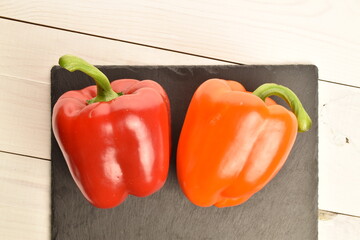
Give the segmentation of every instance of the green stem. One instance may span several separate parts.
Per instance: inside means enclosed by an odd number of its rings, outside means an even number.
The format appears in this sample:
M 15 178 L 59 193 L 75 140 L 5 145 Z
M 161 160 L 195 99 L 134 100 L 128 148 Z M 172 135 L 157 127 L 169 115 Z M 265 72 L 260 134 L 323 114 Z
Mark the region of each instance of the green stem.
M 280 97 L 286 101 L 289 105 L 292 111 L 295 115 L 297 119 L 298 123 L 298 132 L 305 132 L 310 129 L 312 125 L 312 121 L 311 119 L 303 107 L 299 99 L 293 91 L 288 88 L 281 85 L 270 83 L 266 83 L 257 88 L 253 93 L 264 101 L 268 97 L 274 95 Z
M 108 79 L 99 69 L 80 58 L 72 55 L 63 55 L 59 60 L 59 65 L 64 68 L 71 72 L 73 72 L 77 70 L 81 71 L 89 76 L 93 78 L 96 83 L 97 89 L 97 96 L 94 98 L 87 101 L 89 104 L 97 102 L 105 102 L 110 101 L 122 95 L 122 93 L 116 93 L 111 87 L 110 82 Z

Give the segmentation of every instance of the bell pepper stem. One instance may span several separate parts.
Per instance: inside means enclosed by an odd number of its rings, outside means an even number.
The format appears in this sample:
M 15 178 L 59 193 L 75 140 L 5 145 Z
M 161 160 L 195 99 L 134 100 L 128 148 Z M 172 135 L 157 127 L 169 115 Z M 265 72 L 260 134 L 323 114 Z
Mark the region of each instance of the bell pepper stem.
M 272 83 L 266 83 L 257 88 L 253 93 L 264 101 L 268 97 L 274 95 L 280 97 L 285 100 L 290 107 L 292 111 L 295 115 L 297 119 L 298 123 L 298 132 L 305 132 L 310 129 L 312 125 L 312 121 L 310 117 L 302 105 L 299 99 L 293 91 L 288 88 L 284 86 Z
M 84 73 L 93 78 L 96 83 L 97 89 L 97 96 L 94 98 L 87 101 L 88 104 L 99 102 L 105 102 L 110 101 L 122 95 L 122 93 L 116 93 L 111 87 L 110 82 L 106 76 L 97 68 L 84 60 L 76 56 L 70 55 L 63 55 L 59 60 L 59 65 L 64 68 L 71 72 L 78 70 Z

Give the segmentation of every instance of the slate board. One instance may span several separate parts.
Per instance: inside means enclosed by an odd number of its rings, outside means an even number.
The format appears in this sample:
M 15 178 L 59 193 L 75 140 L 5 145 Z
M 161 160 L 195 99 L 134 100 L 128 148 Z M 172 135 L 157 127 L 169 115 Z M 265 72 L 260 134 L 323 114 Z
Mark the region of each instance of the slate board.
M 223 239 L 245 239 L 308 240 L 317 239 L 318 158 L 318 81 L 317 68 L 312 65 L 259 66 L 235 65 L 224 66 L 97 66 L 112 80 L 123 78 L 151 79 L 160 83 L 168 93 L 171 103 L 172 125 L 172 154 L 169 175 L 165 186 L 158 192 L 147 198 L 139 198 L 131 196 L 121 205 L 112 209 L 98 209 L 89 204 L 83 197 L 73 181 L 53 134 L 51 154 L 52 162 L 51 198 L 52 220 L 52 239 L 65 240 L 73 240 L 97 239 L 107 240 L 124 239 L 128 240 L 155 239 Z M 195 90 L 204 81 L 211 78 L 220 78 L 240 81 L 248 90 L 252 91 L 265 82 L 272 82 L 285 85 L 293 90 L 302 101 L 314 123 L 310 132 L 299 134 L 288 160 L 277 176 L 262 190 L 245 203 L 239 206 L 219 209 L 215 207 L 203 208 L 195 206 L 186 199 L 177 183 L 175 158 L 178 138 L 188 105 Z M 92 80 L 81 72 L 71 73 L 55 65 L 51 72 L 51 108 L 62 93 L 69 90 L 78 89 L 94 84 Z

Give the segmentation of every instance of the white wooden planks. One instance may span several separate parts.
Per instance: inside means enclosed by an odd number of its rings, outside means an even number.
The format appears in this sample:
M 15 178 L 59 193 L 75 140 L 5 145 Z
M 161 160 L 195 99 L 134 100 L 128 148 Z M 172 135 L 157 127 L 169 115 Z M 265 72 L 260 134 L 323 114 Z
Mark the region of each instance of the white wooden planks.
M 0 75 L 11 76 L 18 78 L 31 80 L 46 83 L 50 83 L 50 71 L 52 66 L 57 65 L 59 57 L 65 54 L 72 54 L 82 57 L 93 64 L 100 65 L 165 65 L 226 64 L 222 62 L 193 56 L 150 48 L 116 41 L 109 40 L 63 31 L 56 30 L 49 28 L 0 19 L 0 28 L 3 32 L 0 35 Z
M 8 152 L 23 154 L 43 158 L 50 159 L 50 87 L 49 83 L 38 82 L 27 79 L 5 76 L 0 71 L 0 88 L 2 92 L 0 96 L 1 125 L 0 130 L 0 150 Z
M 359 172 L 360 166 L 360 128 L 358 124 L 360 117 L 360 88 L 356 88 L 327 83 L 323 82 L 319 82 L 319 160 L 319 205 L 320 209 L 360 216 L 360 176 Z
M 10 154 L 0 152 L 0 239 L 25 240 L 33 240 L 50 239 L 50 161 L 45 160 L 41 160 Z
M 314 63 L 320 68 L 320 79 L 339 82 L 359 86 L 360 70 L 357 66 L 360 62 L 360 5 L 358 1 L 351 0 L 347 1 L 325 0 L 308 1 L 304 0 L 294 1 L 221 1 L 206 0 L 194 1 L 189 0 L 179 1 L 158 0 L 154 1 L 137 0 L 131 1 L 87 1 L 83 0 L 74 2 L 70 0 L 58 1 L 18 1 L 4 0 L 0 6 L 2 16 L 99 35 L 165 48 L 247 64 L 270 63 L 280 64 L 285 63 Z
M 319 237 L 320 240 L 358 240 L 360 237 L 360 218 L 338 214 L 330 212 L 323 211 L 319 211 L 319 221 L 318 225 Z
M 326 80 L 359 86 L 359 34 L 357 26 L 357 1 L 347 1 L 342 4 L 331 1 L 318 1 L 311 3 L 304 1 L 289 2 L 279 1 L 276 5 L 263 2 L 224 2 L 197 1 L 193 7 L 185 6 L 190 2 L 138 1 L 129 3 L 111 2 L 106 14 L 88 24 L 87 20 L 99 13 L 106 3 L 96 7 L 90 2 L 85 8 L 83 2 L 61 4 L 57 10 L 50 9 L 56 2 L 1 2 L 0 7 L 1 15 L 46 24 L 127 40 L 234 61 L 246 63 L 313 63 L 319 65 L 320 77 Z M 0 150 L 50 159 L 50 109 L 49 92 L 50 70 L 57 62 L 59 56 L 70 53 L 81 56 L 95 64 L 118 64 L 131 65 L 156 64 L 225 64 L 217 61 L 135 45 L 6 20 L 0 19 L 0 90 L 7 89 L 0 94 Z M 320 172 L 319 207 L 323 209 L 360 216 L 358 203 L 360 199 L 359 194 L 358 159 L 360 135 L 356 124 L 359 117 L 359 89 L 320 82 L 319 87 Z M 51 180 L 45 167 L 39 167 L 39 162 L 47 161 L 0 153 L 0 179 L 9 179 L 9 173 L 15 176 L 13 180 L 0 181 L 0 189 L 9 192 L 9 197 L 0 202 L 0 239 L 48 239 L 49 233 L 49 190 L 40 194 L 40 205 L 34 208 L 34 203 L 24 197 L 38 194 L 39 189 L 32 186 L 40 183 L 21 167 L 31 169 L 42 178 L 40 185 L 47 186 Z M 358 234 L 358 218 L 340 215 L 325 221 L 320 218 L 319 225 L 320 239 L 355 239 Z M 108 17 L 113 11 L 123 11 L 129 8 L 133 10 Z M 63 17 L 64 12 L 70 13 L 80 11 L 79 15 Z M 19 98 L 14 101 L 9 101 L 20 89 Z M 239 26 L 234 35 L 234 22 Z M 150 26 L 156 18 L 158 25 Z M 119 17 L 124 23 L 118 23 Z M 14 168 L 19 173 L 13 174 Z M 207 29 L 199 29 L 206 25 Z M 286 16 L 287 22 L 282 21 Z

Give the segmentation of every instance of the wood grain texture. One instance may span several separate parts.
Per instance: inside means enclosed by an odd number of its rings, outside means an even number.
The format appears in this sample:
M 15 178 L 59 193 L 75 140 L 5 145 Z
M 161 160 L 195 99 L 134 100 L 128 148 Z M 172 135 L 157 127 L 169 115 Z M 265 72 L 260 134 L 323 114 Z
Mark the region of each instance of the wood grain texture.
M 37 92 L 47 88 L 47 84 L 39 85 L 33 82 L 50 83 L 50 68 L 57 63 L 58 57 L 66 53 L 72 53 L 83 57 L 96 64 L 114 64 L 133 65 L 156 64 L 216 64 L 220 62 L 174 53 L 112 41 L 16 22 L 0 19 L 0 28 L 2 32 L 0 36 L 0 85 L 4 80 L 8 84 L 5 88 L 33 91 L 41 97 L 49 93 Z M 274 44 L 289 40 L 289 37 L 281 40 L 282 34 L 274 33 L 272 38 L 263 38 L 268 42 L 264 43 L 262 38 L 257 39 L 253 36 L 270 33 L 277 24 L 271 21 L 261 23 L 248 21 L 249 25 L 248 31 L 244 33 L 243 23 L 238 27 L 236 39 L 231 40 L 242 45 L 235 48 L 233 53 L 226 53 L 245 63 L 258 62 L 263 63 L 279 62 L 296 62 L 300 61 L 316 63 L 320 66 L 320 78 L 337 82 L 343 82 L 359 86 L 358 81 L 358 44 L 352 44 L 348 40 L 338 41 L 341 37 L 350 36 L 355 42 L 360 39 L 357 34 L 358 28 L 352 27 L 358 25 L 357 17 L 350 13 L 346 14 L 350 5 L 351 12 L 358 12 L 357 1 L 350 0 L 336 3 L 329 1 L 330 7 L 322 15 L 319 11 L 319 17 L 313 14 L 314 19 L 329 18 L 322 24 L 327 31 L 333 29 L 332 33 L 327 35 L 316 22 L 314 28 L 318 34 L 308 35 L 308 27 L 311 27 L 312 11 L 321 1 L 312 2 L 298 1 L 289 2 L 279 1 L 277 5 L 267 4 L 263 2 L 249 2 L 249 4 L 265 6 L 263 12 L 270 11 L 275 8 L 284 9 L 304 3 L 309 5 L 301 11 L 311 20 L 306 21 L 303 29 L 305 36 L 304 45 L 298 42 L 298 35 L 290 38 L 290 43 L 295 45 L 279 49 L 273 48 Z M 38 119 L 45 119 L 49 117 L 49 110 L 40 109 L 36 110 L 41 116 L 36 116 L 25 107 L 19 106 L 27 101 L 39 104 L 38 97 L 24 93 L 20 94 L 29 98 L 18 102 L 7 101 L 6 108 L 1 92 L 0 123 L 0 132 L 6 134 L 0 134 L 0 150 L 4 151 L 13 149 L 17 145 L 16 153 L 29 154 L 49 158 L 48 138 L 50 130 L 43 131 L 43 126 L 49 126 L 49 122 L 40 122 L 32 129 L 25 129 L 20 126 L 25 125 L 27 121 L 34 122 Z M 341 186 L 338 180 L 345 176 L 346 179 L 357 179 L 358 173 L 356 168 L 358 161 L 358 147 L 349 147 L 337 148 L 334 141 L 320 142 L 324 149 L 331 149 L 331 153 L 340 157 L 336 160 L 332 155 L 327 158 L 320 157 L 320 208 L 352 214 L 353 205 L 346 206 L 342 201 L 354 196 L 357 192 L 350 188 L 347 192 L 344 188 L 342 194 L 328 194 L 322 198 L 321 189 L 323 185 L 329 193 L 332 187 L 336 186 L 340 190 Z M 49 233 L 37 234 L 37 228 L 47 229 L 42 212 L 49 212 L 49 207 L 47 203 L 42 206 L 41 211 L 33 212 L 33 205 L 24 200 L 22 211 L 0 208 L 0 239 L 48 239 Z M 50 19 L 44 16 L 62 15 L 63 20 L 55 19 L 59 23 L 68 19 L 67 14 L 78 10 L 81 6 L 81 2 L 74 2 L 69 5 L 62 5 L 67 10 L 40 10 L 53 2 L 34 1 L 25 3 L 20 1 L 1 1 L 0 10 L 2 17 L 6 13 L 12 16 L 16 13 L 27 19 L 45 23 Z M 340 237 L 357 234 L 357 228 L 347 226 L 357 226 L 357 218 L 340 215 L 343 221 L 335 221 L 336 217 L 328 221 L 330 227 L 326 228 L 320 227 L 323 222 L 319 222 L 320 239 L 348 239 Z M 181 41 L 178 48 L 188 47 L 192 50 L 193 43 L 200 50 L 205 52 L 207 47 L 213 56 L 219 56 L 223 54 L 223 48 L 228 49 L 232 46 L 215 45 L 209 46 L 216 41 L 210 37 L 201 42 L 196 41 L 197 35 L 206 32 L 213 34 L 214 25 L 209 24 L 213 28 L 190 33 L 196 37 L 186 36 L 188 42 Z M 338 133 L 346 129 L 356 129 L 353 119 L 342 117 L 342 112 L 354 117 L 358 111 L 353 104 L 341 105 L 334 101 L 329 101 L 326 105 L 334 114 L 329 115 L 331 121 L 336 120 L 340 115 L 342 124 L 336 126 Z M 23 192 L 33 198 L 37 199 L 35 190 L 18 180 L 19 187 L 8 187 L 7 182 L 0 181 L 0 190 L 5 189 L 15 197 L 22 198 Z M 336 94 L 338 85 L 320 83 L 320 98 L 323 91 L 329 95 Z M 342 151 L 354 158 L 347 158 L 348 165 L 343 164 L 341 168 L 344 175 L 337 175 L 336 168 L 342 158 Z M 197 30 L 201 17 L 193 17 L 194 23 L 186 24 L 186 18 L 179 31 L 183 32 L 182 28 L 191 28 L 193 24 Z M 227 30 L 232 28 L 231 23 L 233 16 L 224 14 L 224 18 L 229 20 L 224 21 L 229 27 L 224 26 L 221 30 L 228 35 Z M 322 125 L 322 110 L 325 106 L 319 105 L 320 128 L 321 132 L 328 131 L 329 124 Z M 30 164 L 28 169 L 37 168 L 39 159 L 25 158 L 26 163 Z M 207 4 L 202 11 L 190 10 L 190 15 L 204 14 L 208 20 L 208 11 Z M 174 13 L 175 19 L 166 19 L 166 21 L 179 21 L 178 14 L 183 15 L 187 14 L 180 5 L 178 13 Z M 90 25 L 80 19 L 76 24 L 81 23 L 91 28 L 98 28 L 98 23 L 92 20 Z M 138 5 L 134 1 L 133 12 L 138 13 L 149 7 Z M 21 167 L 23 161 L 17 161 L 5 165 L 15 169 Z M 351 95 L 357 88 L 342 88 L 343 95 Z M 301 47 L 314 45 L 312 53 L 305 48 L 305 53 L 300 52 Z M 296 14 L 289 18 L 285 12 L 280 18 L 285 16 L 289 24 L 296 18 Z M 166 35 L 173 34 L 171 29 L 165 32 L 165 39 L 172 43 L 171 37 Z M 89 15 L 88 9 L 83 7 L 80 14 Z M 161 17 L 156 15 L 150 16 L 152 10 L 148 8 L 146 17 Z M 19 179 L 26 178 L 29 172 L 20 173 Z M 220 23 L 223 18 L 220 13 L 214 13 Z M 327 238 L 336 230 L 338 238 Z M 136 30 L 132 24 L 127 22 L 128 30 Z M 350 133 L 355 135 L 352 139 L 360 139 L 355 130 Z M 29 143 L 34 140 L 39 146 L 30 147 Z M 110 31 L 120 31 L 115 27 L 105 27 Z M 161 6 L 150 6 L 156 13 Z M 305 55 L 304 59 L 295 58 L 296 54 Z M 13 204 L 11 199 L 4 202 L 7 206 Z M 288 32 L 291 27 L 284 29 L 286 34 L 294 35 Z M 263 28 L 256 27 L 255 24 L 265 24 Z M 307 59 L 319 59 L 322 64 Z M 44 179 L 46 185 L 50 181 L 50 177 Z M 257 12 L 262 9 L 257 7 L 252 10 Z M 294 7 L 293 13 L 298 12 L 299 8 Z M 160 34 L 156 34 L 150 38 L 157 38 Z M 144 21 L 149 19 L 139 15 Z M 19 117 L 20 112 L 27 117 Z M 168 3 L 176 6 L 181 3 Z M 263 18 L 258 15 L 251 17 L 258 18 Z M 133 24 L 139 24 L 135 18 Z M 215 34 L 215 38 L 220 38 L 219 34 Z M 109 18 L 104 13 L 102 18 Z M 266 18 L 275 15 L 270 13 Z M 95 2 L 87 2 L 92 6 Z M 103 8 L 103 4 L 95 8 Z M 288 54 L 287 60 L 282 59 Z M 2 228 L 9 225 L 13 226 L 8 228 Z M 162 27 L 164 21 L 159 21 Z M 5 167 L 5 172 L 11 171 Z M 6 175 L 2 172 L 0 178 Z M 67 22 L 69 26 L 75 24 Z M 300 27 L 293 30 L 300 31 Z M 324 138 L 320 132 L 320 139 Z M 11 144 L 6 142 L 10 139 Z M 10 161 L 15 158 L 9 157 Z M 196 4 L 203 2 L 199 0 Z M 230 5 L 234 3 L 223 3 Z M 335 53 L 336 59 L 332 57 Z M 49 191 L 45 197 L 50 195 Z M 28 221 L 23 219 L 33 219 Z M 93 9 L 89 12 L 98 10 Z M 348 103 L 353 101 L 344 101 Z
M 81 57 L 93 64 L 104 65 L 145 65 L 149 64 L 156 65 L 191 65 L 226 64 L 221 62 L 193 56 L 150 48 L 126 43 L 87 36 L 79 34 L 62 31 L 6 20 L 0 19 L 0 29 L 3 31 L 0 35 L 0 75 L 7 76 L 13 76 L 17 78 L 26 79 L 46 83 L 50 83 L 50 73 L 51 67 L 58 64 L 59 57 L 65 54 L 73 54 Z
M 0 72 L 0 89 L 4 90 L 0 95 L 1 122 L 0 133 L 0 150 L 15 153 L 49 159 L 50 155 L 50 103 L 49 98 L 50 84 L 1 75 Z
M 0 239 L 23 240 L 33 240 L 50 239 L 50 161 L 40 160 L 0 152 Z
M 319 104 L 321 107 L 319 111 L 319 157 L 322 161 L 319 161 L 319 177 L 320 181 L 319 186 L 319 206 L 321 209 L 353 215 L 360 216 L 360 176 L 359 172 L 360 166 L 359 156 L 360 152 L 360 129 L 357 124 L 360 118 L 360 88 L 354 88 L 327 83 L 319 82 Z
M 300 1 L 277 1 L 270 3 L 266 1 L 219 1 L 207 0 L 193 1 L 189 0 L 177 1 L 156 0 L 151 2 L 144 0 L 124 1 L 114 1 L 110 0 L 99 2 L 82 0 L 75 3 L 71 0 L 59 1 L 20 1 L 3 0 L 0 6 L 0 11 L 3 16 L 109 37 L 165 48 L 247 64 L 260 64 L 309 63 L 317 65 L 320 70 L 320 79 L 339 82 L 359 86 L 360 71 L 357 67 L 360 62 L 360 3 L 354 0 L 340 1 L 332 0 Z
M 340 215 L 342 214 L 337 214 L 332 212 L 320 211 L 319 214 L 319 239 L 330 240 L 340 240 L 344 239 L 349 240 L 358 240 L 360 235 L 360 218 L 348 216 Z

